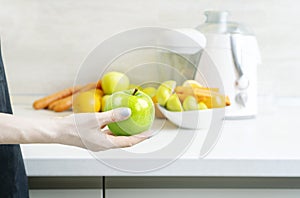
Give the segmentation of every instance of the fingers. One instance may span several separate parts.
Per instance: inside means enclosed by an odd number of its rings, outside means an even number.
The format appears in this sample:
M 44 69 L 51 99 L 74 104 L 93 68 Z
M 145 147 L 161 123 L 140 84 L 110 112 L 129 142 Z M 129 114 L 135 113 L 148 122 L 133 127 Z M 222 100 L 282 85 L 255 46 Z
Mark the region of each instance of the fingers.
M 146 131 L 142 133 L 136 135 L 130 136 L 114 136 L 109 134 L 113 134 L 108 130 L 108 132 L 106 133 L 109 140 L 114 144 L 116 148 L 119 148 L 130 147 L 143 141 L 150 138 L 153 135 L 151 131 Z
M 107 138 L 114 144 L 116 148 L 119 148 L 130 147 L 143 141 L 149 138 L 145 136 L 144 137 L 134 136 L 115 136 L 107 135 Z
M 102 125 L 103 126 L 104 126 L 112 122 L 115 122 L 125 120 L 129 118 L 131 114 L 131 109 L 129 108 L 118 108 L 109 111 L 98 114 L 97 113 L 97 118 L 101 121 Z
M 147 131 L 143 132 L 139 134 L 131 136 L 132 137 L 142 138 L 146 138 L 147 139 L 152 137 L 153 136 L 153 132 L 151 131 Z M 108 129 L 104 129 L 106 130 L 102 130 L 102 133 L 109 135 L 116 136 Z
M 152 137 L 153 136 L 153 132 L 149 130 L 150 131 L 146 131 L 139 134 L 132 136 L 135 137 L 142 138 L 146 138 L 147 139 Z
M 101 131 L 105 134 L 114 136 L 114 134 L 108 129 L 104 130 Z

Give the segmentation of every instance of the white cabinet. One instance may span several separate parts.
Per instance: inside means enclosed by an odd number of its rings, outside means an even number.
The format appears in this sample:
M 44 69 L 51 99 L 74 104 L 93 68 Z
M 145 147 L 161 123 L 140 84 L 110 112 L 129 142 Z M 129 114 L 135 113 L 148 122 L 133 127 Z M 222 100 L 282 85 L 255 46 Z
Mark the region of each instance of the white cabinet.
M 300 198 L 300 190 L 286 189 L 108 189 L 106 192 L 106 198 L 149 198 L 197 198 L 201 197 L 208 198 L 254 198 L 252 197 L 259 198 Z
M 300 198 L 300 178 L 257 178 L 209 177 L 131 177 L 121 176 L 119 177 L 105 177 L 106 194 L 106 198 L 194 198 L 253 198 Z M 36 177 L 29 179 L 29 183 L 32 188 L 30 191 L 30 198 L 102 198 L 102 177 L 76 177 L 72 178 L 66 177 L 52 177 L 46 178 Z
M 48 190 L 30 190 L 30 198 L 84 198 L 101 198 L 102 194 L 102 193 L 101 189 L 94 189 L 76 190 L 67 190 L 63 189 L 63 190 L 50 189 Z
M 108 189 L 106 192 L 106 198 L 146 198 L 197 198 L 201 197 L 210 198 L 254 198 L 300 198 L 300 190 L 286 189 Z M 82 190 L 52 190 L 30 190 L 30 197 L 33 198 L 97 198 L 102 198 L 102 192 L 100 189 Z

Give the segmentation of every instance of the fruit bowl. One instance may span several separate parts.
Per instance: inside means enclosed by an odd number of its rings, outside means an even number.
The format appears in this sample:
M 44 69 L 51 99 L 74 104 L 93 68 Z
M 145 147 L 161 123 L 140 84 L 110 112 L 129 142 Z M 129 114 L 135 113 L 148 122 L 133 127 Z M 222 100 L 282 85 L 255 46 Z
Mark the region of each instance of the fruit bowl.
M 215 111 L 219 111 L 223 109 L 224 110 L 223 108 L 210 109 L 202 110 L 185 111 L 179 112 L 174 112 L 170 111 L 163 107 L 157 104 L 156 104 L 158 109 L 159 109 L 164 116 L 171 122 L 177 126 L 181 128 L 192 129 L 206 129 L 210 127 L 212 120 L 214 110 Z

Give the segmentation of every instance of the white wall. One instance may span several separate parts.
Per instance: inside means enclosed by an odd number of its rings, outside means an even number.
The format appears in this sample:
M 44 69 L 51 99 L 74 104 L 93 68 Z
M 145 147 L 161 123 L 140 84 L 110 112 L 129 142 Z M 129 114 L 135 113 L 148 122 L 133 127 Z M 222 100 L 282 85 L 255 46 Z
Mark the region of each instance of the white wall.
M 63 88 L 72 84 L 79 66 L 88 52 L 103 40 L 116 33 L 125 30 L 141 26 L 163 26 L 173 28 L 194 27 L 204 22 L 203 11 L 209 9 L 225 9 L 231 11 L 231 19 L 240 21 L 252 27 L 255 31 L 261 48 L 263 63 L 259 68 L 259 94 L 270 94 L 286 96 L 300 96 L 299 76 L 300 70 L 300 58 L 298 54 L 300 50 L 300 14 L 299 9 L 300 1 L 288 0 L 253 0 L 249 1 L 225 0 L 174 0 L 170 1 L 156 0 L 112 0 L 108 1 L 98 0 L 0 0 L 0 30 L 3 51 L 11 92 L 15 94 L 30 93 L 36 94 L 47 93 Z

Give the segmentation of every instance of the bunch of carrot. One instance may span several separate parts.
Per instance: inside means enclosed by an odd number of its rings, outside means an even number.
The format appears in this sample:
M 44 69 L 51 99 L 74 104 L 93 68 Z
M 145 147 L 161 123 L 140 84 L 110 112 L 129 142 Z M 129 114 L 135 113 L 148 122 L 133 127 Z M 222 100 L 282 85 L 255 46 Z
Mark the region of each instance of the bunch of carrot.
M 76 86 L 65 89 L 47 96 L 37 100 L 33 102 L 33 108 L 37 110 L 42 109 L 47 109 L 52 110 L 56 112 L 60 112 L 68 110 L 72 107 L 73 97 L 75 94 L 93 89 L 100 89 L 101 91 L 101 81 L 97 81 L 99 82 L 90 83 L 86 85 L 82 86 Z

